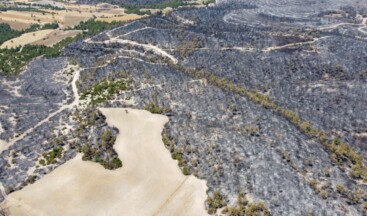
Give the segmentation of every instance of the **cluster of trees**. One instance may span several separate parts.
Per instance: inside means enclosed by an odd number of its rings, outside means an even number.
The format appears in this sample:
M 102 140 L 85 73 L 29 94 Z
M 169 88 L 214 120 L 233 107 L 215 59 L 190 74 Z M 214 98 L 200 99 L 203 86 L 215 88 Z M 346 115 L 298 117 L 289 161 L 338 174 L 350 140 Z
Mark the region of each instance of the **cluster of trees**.
M 19 31 L 12 29 L 9 24 L 4 23 L 0 23 L 0 45 L 6 41 L 8 40 L 20 36 Z
M 97 21 L 91 19 L 85 22 L 82 22 L 78 25 L 73 28 L 79 30 L 84 30 L 83 34 L 81 34 L 73 38 L 67 38 L 54 45 L 53 47 L 48 47 L 40 45 L 26 45 L 22 48 L 20 47 L 8 49 L 0 49 L 0 73 L 10 76 L 17 75 L 25 65 L 29 63 L 33 58 L 43 55 L 46 57 L 58 57 L 61 53 L 61 49 L 76 40 L 80 38 L 89 36 L 94 35 L 100 32 L 118 25 L 122 24 L 124 22 L 112 22 L 112 23 Z M 48 28 L 58 28 L 58 23 L 53 23 L 51 24 L 47 24 L 42 27 L 36 24 L 31 26 L 30 28 L 22 32 L 15 33 L 10 30 L 9 34 L 7 33 L 10 27 L 6 24 L 0 26 L 0 40 L 7 40 L 20 35 L 23 33 Z
M 43 46 L 27 45 L 22 48 L 20 47 L 9 49 L 0 49 L 0 73 L 2 73 L 9 76 L 16 75 L 20 72 L 20 71 L 29 61 L 38 56 L 43 55 L 46 51 L 47 47 Z
M 75 38 L 70 38 L 70 37 L 63 40 L 56 44 L 52 47 L 49 47 L 41 45 L 26 45 L 22 47 L 18 47 L 9 49 L 0 49 L 0 73 L 2 73 L 9 76 L 13 76 L 18 74 L 24 66 L 28 64 L 33 58 L 43 55 L 48 58 L 51 57 L 56 57 L 60 55 L 60 49 L 69 44 L 75 40 Z
M 154 91 L 151 96 L 152 97 L 152 101 L 149 103 L 145 105 L 144 109 L 154 114 L 160 114 L 167 113 L 171 112 L 171 109 L 168 107 L 164 108 L 159 106 L 158 102 L 157 93 L 158 92 Z
M 196 5 L 196 3 L 192 3 L 180 0 L 171 0 L 173 1 L 168 0 L 168 1 L 153 4 L 149 5 L 128 4 L 122 4 L 121 7 L 125 8 L 125 12 L 131 14 L 145 15 L 146 14 L 150 15 L 152 13 L 149 11 L 141 11 L 141 9 L 160 9 L 160 10 L 164 9 L 168 7 L 172 8 L 176 8 L 182 6 L 187 6 Z M 209 0 L 207 1 L 210 2 L 214 0 Z
M 216 210 L 223 208 L 223 209 L 222 213 L 229 216 L 260 216 L 258 215 L 266 216 L 270 216 L 270 212 L 267 206 L 262 202 L 249 202 L 247 198 L 245 193 L 240 193 L 238 196 L 237 201 L 237 205 L 235 206 L 228 206 L 228 204 L 226 198 L 221 192 L 217 190 L 218 191 L 214 191 L 212 195 L 207 197 L 206 203 L 209 215 L 210 214 L 214 214 L 218 211 Z
M 353 205 L 360 204 L 366 199 L 366 195 L 364 191 L 360 189 L 357 188 L 349 189 L 345 186 L 342 184 L 337 184 L 335 190 L 335 192 L 339 194 L 341 197 L 346 198 L 348 203 Z M 309 179 L 308 183 L 313 190 L 318 193 L 321 198 L 326 199 L 330 197 L 334 198 L 335 196 L 331 182 L 318 182 L 314 179 Z M 364 205 L 367 206 L 367 202 L 365 202 Z
M 110 23 L 102 21 L 98 21 L 94 19 L 88 19 L 90 20 L 80 22 L 78 25 L 74 26 L 73 30 L 83 30 L 84 32 L 84 36 L 90 36 L 105 30 L 110 29 L 114 27 L 126 23 L 124 22 L 120 22 L 114 21 Z
M 39 4 L 33 3 L 31 4 L 23 2 L 17 2 L 17 5 L 21 5 L 31 7 L 41 8 L 45 9 L 56 10 L 67 10 L 63 7 L 60 7 L 49 4 Z
M 158 106 L 156 103 L 152 102 L 148 103 L 144 108 L 146 110 L 154 114 L 161 114 L 165 111 L 164 110 L 163 108 Z
M 145 11 L 141 11 L 139 10 L 145 7 L 136 5 L 131 4 L 127 4 L 129 5 L 125 5 L 121 6 L 124 7 L 125 11 L 125 13 L 130 14 L 147 15 L 151 15 L 151 12 L 149 10 Z
M 88 108 L 82 112 L 76 111 L 74 115 L 76 119 L 79 123 L 78 129 L 76 131 L 76 135 L 79 139 L 79 143 L 86 143 L 86 144 L 78 146 L 78 151 L 84 154 L 83 155 L 82 159 L 86 161 L 91 161 L 96 162 L 100 164 L 107 169 L 113 170 L 122 167 L 122 163 L 113 147 L 116 140 L 116 137 L 112 130 L 107 128 L 101 134 L 97 133 L 97 139 L 93 138 L 93 136 L 89 136 L 87 131 L 95 130 L 96 127 L 100 128 L 101 125 L 105 123 L 105 118 L 100 111 Z
M 36 8 L 28 7 L 10 7 L 0 6 L 0 11 L 7 11 L 11 10 L 16 11 L 26 11 L 30 12 L 28 11 L 37 12 L 45 12 L 43 11 L 42 11 Z
M 328 151 L 333 162 L 340 167 L 352 168 L 351 177 L 358 179 L 361 179 L 365 182 L 367 182 L 367 168 L 363 160 L 363 156 L 350 147 L 347 143 L 342 142 L 342 140 L 338 138 L 333 138 L 330 134 L 327 138 L 327 133 L 314 127 L 310 122 L 302 120 L 299 115 L 278 105 L 267 96 L 260 93 L 254 90 L 250 90 L 243 86 L 240 86 L 229 81 L 224 78 L 219 77 L 204 69 L 199 70 L 185 67 L 185 66 L 168 62 L 171 66 L 180 70 L 197 79 L 207 79 L 209 83 L 226 91 L 232 92 L 241 95 L 271 111 L 285 118 L 309 138 L 318 140 Z
M 225 196 L 218 190 L 216 191 L 214 191 L 212 195 L 208 197 L 206 201 L 207 209 L 209 214 L 214 214 L 218 211 L 216 210 L 224 207 L 228 204 L 227 203 Z
M 43 154 L 43 158 L 45 159 L 40 159 L 39 164 L 44 166 L 47 165 L 53 164 L 57 162 L 57 159 L 61 159 L 63 151 L 63 148 L 61 147 L 56 146 L 49 152 Z
M 49 4 L 48 5 L 38 4 L 31 4 L 22 2 L 18 2 L 17 5 L 26 6 L 28 7 L 9 6 L 0 6 L 0 11 L 11 11 L 9 10 L 16 11 L 38 12 L 43 13 L 50 13 L 42 10 L 40 10 L 41 7 L 41 9 L 60 10 L 65 10 L 65 8 L 61 7 L 54 6 Z
M 170 151 L 172 159 L 173 159 L 178 161 L 178 164 L 181 170 L 184 175 L 190 175 L 190 170 L 188 166 L 186 161 L 185 161 L 183 156 L 184 152 L 183 150 L 179 148 L 175 148 L 174 143 L 169 137 L 167 131 L 164 131 L 163 135 L 162 136 L 162 140 L 166 148 Z
M 122 91 L 126 90 L 130 87 L 129 86 L 130 81 L 121 79 L 122 80 L 110 80 L 112 81 L 106 80 L 102 81 L 91 87 L 83 90 L 80 99 L 82 100 L 87 99 L 85 98 L 90 97 L 90 103 L 93 105 L 105 102 L 106 101 L 111 100 L 114 96 Z
M 117 154 L 113 148 L 116 138 L 113 134 L 111 130 L 107 129 L 103 133 L 100 141 L 97 147 L 92 146 L 88 144 L 84 145 L 80 150 L 83 154 L 83 155 L 82 159 L 86 161 L 91 161 L 99 163 L 107 169 L 113 170 L 122 167 L 122 163 Z
M 41 55 L 45 55 L 49 57 L 57 56 L 59 53 L 59 49 L 72 41 L 68 38 L 51 47 L 42 46 L 38 45 L 27 45 L 22 48 L 20 47 L 8 49 L 0 49 L 0 73 L 7 75 L 14 75 L 18 74 L 23 67 L 32 59 Z M 56 23 L 50 23 L 43 26 L 37 24 L 33 24 L 28 28 L 24 30 L 20 31 L 12 29 L 8 24 L 2 23 L 0 26 L 0 45 L 6 41 L 19 36 L 25 33 L 32 32 L 39 30 L 48 29 L 55 29 L 60 26 Z
M 55 29 L 59 28 L 59 24 L 57 23 L 45 23 L 47 24 L 43 25 L 41 29 L 43 30 L 44 29 Z

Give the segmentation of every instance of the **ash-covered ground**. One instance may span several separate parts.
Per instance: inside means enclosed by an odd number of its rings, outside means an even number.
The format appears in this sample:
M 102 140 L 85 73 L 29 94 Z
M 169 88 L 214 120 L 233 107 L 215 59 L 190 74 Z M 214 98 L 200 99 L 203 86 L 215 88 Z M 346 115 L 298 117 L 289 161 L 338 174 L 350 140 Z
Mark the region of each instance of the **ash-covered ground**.
M 130 23 L 102 33 L 90 39 L 76 42 L 65 49 L 65 59 L 36 60 L 19 77 L 17 83 L 1 84 L 2 125 L 8 127 L 0 135 L 1 139 L 11 139 L 37 123 L 41 119 L 58 110 L 60 105 L 73 103 L 72 83 L 76 84 L 79 92 L 86 92 L 99 83 L 123 77 L 132 80 L 132 88 L 115 95 L 113 99 L 99 104 L 91 104 L 89 109 L 95 110 L 99 107 L 129 107 L 150 109 L 169 116 L 170 120 L 163 135 L 170 141 L 172 154 L 181 155 L 180 165 L 185 171 L 208 181 L 210 197 L 214 191 L 220 191 L 229 206 L 237 206 L 237 196 L 245 193 L 251 202 L 263 202 L 272 215 L 367 215 L 367 196 L 365 183 L 353 174 L 353 163 L 348 164 L 348 157 L 340 152 L 343 164 L 335 163 L 333 152 L 317 139 L 306 134 L 291 121 L 275 111 L 252 99 L 225 87 L 227 83 L 236 86 L 241 86 L 265 96 L 283 109 L 291 111 L 318 130 L 333 138 L 338 138 L 349 145 L 353 151 L 361 155 L 364 164 L 366 158 L 367 124 L 367 2 L 355 0 L 342 1 L 338 0 L 313 1 L 309 0 L 231 0 L 219 2 L 214 6 L 197 9 L 180 9 L 165 17 L 152 17 Z M 5 188 L 14 187 L 22 183 L 44 150 L 34 143 L 40 143 L 35 136 L 57 129 L 56 122 L 64 119 L 71 131 L 79 127 L 73 117 L 76 107 L 68 107 L 38 127 L 45 129 L 18 140 L 1 155 L 6 159 L 14 148 L 36 148 L 20 158 L 29 161 L 26 165 L 11 165 L 4 159 L 1 164 L 0 180 Z M 45 84 L 47 91 L 52 92 L 56 88 L 61 88 L 66 93 L 45 94 L 41 101 L 26 107 L 21 96 L 15 98 L 5 91 L 18 87 L 35 97 L 43 94 L 30 87 L 32 82 L 36 83 L 37 75 L 27 71 L 44 64 L 48 65 L 57 60 L 47 74 L 52 77 L 57 77 L 56 71 L 66 68 L 72 74 L 79 70 L 80 76 L 76 82 Z M 76 132 L 65 133 L 65 142 L 95 140 L 106 126 L 103 119 L 91 128 L 86 128 L 83 132 L 94 131 L 94 135 L 80 139 Z M 75 148 L 65 148 L 62 162 L 75 155 Z M 224 82 L 210 80 L 207 75 L 201 76 L 191 71 L 203 71 Z M 14 115 L 28 124 L 11 124 L 10 118 Z M 89 103 L 88 99 L 80 99 L 84 107 Z M 77 66 L 70 66 L 70 62 L 77 62 Z M 36 77 L 27 82 L 27 76 Z M 33 119 L 29 112 L 35 112 Z

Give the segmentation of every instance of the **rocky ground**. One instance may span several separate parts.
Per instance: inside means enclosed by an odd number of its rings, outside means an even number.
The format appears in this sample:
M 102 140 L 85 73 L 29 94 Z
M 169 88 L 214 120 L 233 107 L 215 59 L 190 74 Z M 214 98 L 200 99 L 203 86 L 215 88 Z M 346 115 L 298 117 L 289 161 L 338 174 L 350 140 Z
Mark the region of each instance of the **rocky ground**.
M 13 115 L 20 115 L 19 105 L 8 90 L 18 85 L 35 93 L 29 94 L 35 97 L 43 93 L 28 87 L 30 83 L 19 84 L 30 68 L 39 66 L 46 61 L 57 61 L 49 72 L 51 77 L 57 77 L 57 72 L 64 67 L 68 68 L 66 61 L 79 63 L 76 67 L 80 74 L 77 84 L 80 92 L 87 91 L 104 80 L 129 79 L 132 83 L 130 88 L 115 95 L 113 99 L 90 105 L 92 110 L 98 107 L 124 107 L 145 108 L 154 112 L 166 114 L 170 119 L 164 134 L 171 144 L 167 146 L 174 155 L 183 155 L 180 164 L 184 172 L 188 172 L 208 181 L 210 197 L 214 191 L 220 191 L 229 206 L 237 206 L 237 195 L 245 193 L 250 201 L 263 201 L 273 215 L 366 215 L 366 185 L 352 173 L 353 164 L 346 154 L 334 151 L 314 137 L 308 134 L 293 121 L 256 99 L 226 86 L 242 86 L 275 103 L 280 107 L 293 113 L 329 137 L 340 139 L 361 155 L 364 164 L 366 159 L 367 123 L 367 69 L 367 24 L 367 5 L 360 1 L 348 1 L 260 0 L 232 0 L 228 1 L 218 1 L 216 6 L 190 10 L 186 9 L 178 10 L 166 17 L 153 17 L 134 22 L 100 34 L 90 39 L 76 42 L 65 49 L 65 58 L 53 60 L 38 60 L 33 62 L 18 79 L 0 87 L 4 93 L 3 113 L 10 113 L 8 106 L 15 106 Z M 46 140 L 47 136 L 40 137 L 40 133 L 32 133 L 32 138 L 24 137 L 2 153 L 1 182 L 5 188 L 19 184 L 27 178 L 27 170 L 34 165 L 17 165 L 12 170 L 6 158 L 14 148 L 28 148 L 24 164 L 34 164 L 37 157 L 32 155 L 44 153 L 36 137 Z M 73 103 L 72 85 L 60 81 L 44 88 L 51 93 L 53 88 L 70 89 L 62 94 L 60 90 L 52 97 L 42 97 L 52 105 L 35 110 L 31 120 L 23 119 L 27 126 L 8 123 L 10 118 L 3 118 L 2 125 L 8 128 L 0 137 L 11 140 L 16 133 L 20 133 L 38 122 L 34 117 L 38 115 L 44 118 L 68 101 Z M 54 128 L 61 119 L 73 128 L 77 128 L 78 122 L 72 119 L 76 109 L 71 107 L 57 114 L 40 128 Z M 65 148 L 65 153 L 60 163 L 73 156 L 76 150 Z M 67 141 L 78 137 L 75 133 L 65 133 Z M 336 163 L 333 154 L 341 154 L 342 163 Z M 82 109 L 89 104 L 88 99 L 81 99 Z M 26 106 L 22 111 L 33 108 Z

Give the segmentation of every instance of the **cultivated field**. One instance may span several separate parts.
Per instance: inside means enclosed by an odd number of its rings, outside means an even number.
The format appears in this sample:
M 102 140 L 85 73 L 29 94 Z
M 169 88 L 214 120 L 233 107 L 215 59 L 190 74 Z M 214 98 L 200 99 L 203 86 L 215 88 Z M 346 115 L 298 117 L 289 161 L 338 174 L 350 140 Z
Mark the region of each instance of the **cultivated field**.
M 17 0 L 16 3 L 36 4 L 33 8 L 40 10 L 38 11 L 19 11 L 9 10 L 0 12 L 0 23 L 5 23 L 9 24 L 11 28 L 18 30 L 23 30 L 28 28 L 33 24 L 44 25 L 50 23 L 59 23 L 59 30 L 43 30 L 24 34 L 17 38 L 10 39 L 1 45 L 0 48 L 12 48 L 29 44 L 52 46 L 58 42 L 68 37 L 74 37 L 82 31 L 62 31 L 77 25 L 81 22 L 91 19 L 95 19 L 99 21 L 111 22 L 116 21 L 130 21 L 142 18 L 143 16 L 132 14 L 125 14 L 124 9 L 117 6 L 105 3 L 94 5 L 83 5 L 72 3 L 64 3 L 46 0 L 40 1 L 19 1 Z M 64 8 L 64 10 L 46 9 L 36 5 L 44 5 Z M 7 6 L 11 6 L 11 4 L 6 4 Z
M 55 30 L 46 29 L 48 30 L 42 30 L 34 32 L 27 33 L 22 35 L 21 36 L 7 41 L 2 44 L 0 48 L 13 48 L 18 46 L 22 46 L 28 44 L 33 43 L 47 37 L 50 33 L 54 31 Z
M 51 32 L 43 38 L 39 40 L 32 43 L 30 44 L 39 45 L 52 46 L 64 39 L 70 37 L 74 37 L 83 31 L 77 30 L 71 30 L 67 31 L 61 30 L 54 30 Z
M 0 47 L 1 49 L 6 48 L 14 48 L 18 46 L 23 46 L 27 44 L 44 45 L 48 46 L 52 46 L 58 42 L 68 37 L 73 37 L 82 32 L 78 30 L 72 30 L 68 31 L 58 30 L 48 29 L 46 30 L 41 30 L 34 32 L 26 33 L 22 35 L 21 36 L 7 41 L 3 43 Z
M 41 1 L 39 2 L 25 2 L 27 3 L 50 5 L 56 6 L 61 8 L 65 8 L 65 10 L 40 9 L 42 12 L 26 11 L 13 11 L 11 10 L 3 12 L 0 12 L 0 22 L 7 23 L 14 29 L 24 29 L 35 23 L 39 24 L 54 23 L 58 23 L 62 28 L 66 28 L 74 26 L 78 24 L 82 21 L 85 21 L 92 18 L 98 18 L 99 20 L 114 21 L 112 20 L 121 21 L 125 21 L 129 20 L 138 19 L 142 16 L 134 15 L 129 15 L 124 13 L 124 9 L 117 6 L 112 5 L 104 3 L 93 6 L 89 5 L 82 5 L 69 3 L 67 4 L 51 1 Z M 19 2 L 23 2 L 25 1 L 17 1 Z
M 5 205 L 12 215 L 56 215 L 181 215 L 200 216 L 207 215 L 204 205 L 206 197 L 206 183 L 191 176 L 184 176 L 175 161 L 171 157 L 169 152 L 164 146 L 161 135 L 164 124 L 168 121 L 167 117 L 160 115 L 154 115 L 146 111 L 119 108 L 115 109 L 101 109 L 102 113 L 107 117 L 108 124 L 118 128 L 120 132 L 118 136 L 114 147 L 124 164 L 122 168 L 114 171 L 107 170 L 98 164 L 90 162 L 83 162 L 80 155 L 62 165 L 51 173 L 32 185 L 25 188 L 8 196 Z

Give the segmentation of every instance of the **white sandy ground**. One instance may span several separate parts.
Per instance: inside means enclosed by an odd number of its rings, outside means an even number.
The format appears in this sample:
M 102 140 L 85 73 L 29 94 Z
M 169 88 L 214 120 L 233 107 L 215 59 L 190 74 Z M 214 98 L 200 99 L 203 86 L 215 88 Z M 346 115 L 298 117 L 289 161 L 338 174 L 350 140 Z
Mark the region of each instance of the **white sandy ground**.
M 4 131 L 1 121 L 0 124 L 0 134 L 4 132 Z M 0 142 L 1 144 L 1 139 Z
M 160 115 L 154 115 L 146 111 L 119 108 L 100 109 L 107 118 L 108 125 L 119 128 L 119 134 L 114 147 L 123 163 L 123 167 L 114 171 L 107 170 L 97 163 L 81 161 L 81 154 L 62 165 L 35 183 L 7 196 L 6 200 L 2 205 L 10 211 L 11 215 L 24 215 L 33 216 L 50 215 L 54 216 L 75 215 L 79 216 L 88 215 L 149 216 L 158 215 L 177 216 L 181 215 L 194 216 L 207 215 L 204 205 L 207 187 L 205 181 L 199 180 L 192 176 L 184 176 L 178 167 L 177 161 L 172 160 L 169 152 L 164 146 L 161 135 L 164 124 L 168 121 L 167 117 Z

